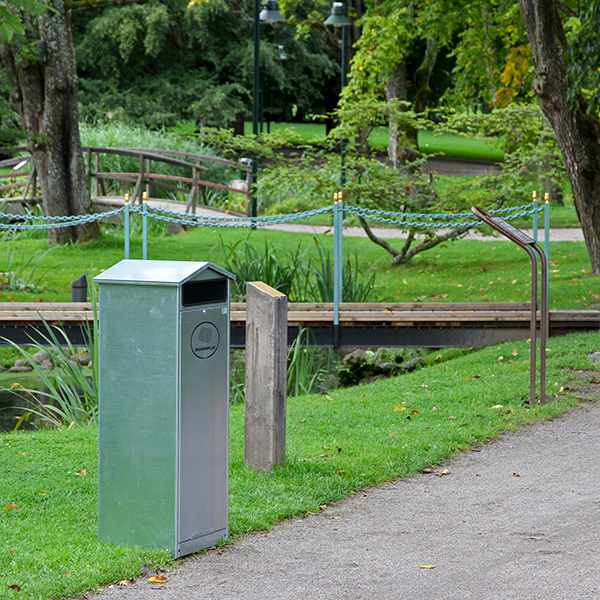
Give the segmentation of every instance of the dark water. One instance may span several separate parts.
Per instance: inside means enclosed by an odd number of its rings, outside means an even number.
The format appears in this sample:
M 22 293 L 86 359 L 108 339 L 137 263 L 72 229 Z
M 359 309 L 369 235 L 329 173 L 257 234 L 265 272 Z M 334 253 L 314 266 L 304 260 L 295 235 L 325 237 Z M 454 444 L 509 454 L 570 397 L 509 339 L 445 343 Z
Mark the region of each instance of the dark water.
M 28 406 L 32 406 L 32 401 L 27 399 L 26 395 L 22 392 L 12 391 L 0 391 L 0 432 L 5 432 L 13 430 L 20 416 L 24 414 L 24 408 Z M 29 422 L 24 422 L 20 427 L 21 430 L 30 430 L 38 428 L 39 420 L 36 416 Z

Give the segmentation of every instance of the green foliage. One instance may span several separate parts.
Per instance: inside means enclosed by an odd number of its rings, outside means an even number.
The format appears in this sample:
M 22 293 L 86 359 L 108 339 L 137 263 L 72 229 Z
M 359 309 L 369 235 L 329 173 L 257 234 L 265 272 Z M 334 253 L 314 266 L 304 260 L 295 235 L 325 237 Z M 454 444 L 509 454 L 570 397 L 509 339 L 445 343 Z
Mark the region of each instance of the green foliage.
M 532 190 L 548 191 L 561 190 L 567 178 L 566 172 L 553 130 L 537 104 L 521 104 L 493 110 L 489 113 L 467 113 L 456 111 L 443 112 L 444 121 L 440 127 L 442 131 L 456 133 L 471 137 L 478 136 L 488 139 L 493 138 L 496 145 L 504 151 L 504 160 L 498 173 L 479 178 L 476 185 L 494 198 L 497 206 L 508 206 L 521 204 L 525 198 L 531 197 Z
M 569 87 L 567 94 L 567 99 L 574 110 L 580 108 L 582 100 L 586 103 L 583 107 L 587 114 L 600 112 L 600 72 L 597 58 L 600 53 L 600 0 L 589 0 L 582 3 L 580 16 L 571 16 L 565 24 L 569 46 L 566 55 L 566 68 Z
M 0 5 L 0 32 L 8 43 L 12 41 L 14 35 L 21 36 L 25 35 L 25 30 L 23 20 L 23 15 L 28 14 L 34 16 L 38 16 L 42 14 L 47 10 L 57 11 L 53 7 L 43 2 L 36 0 L 11 0 L 10 3 Z
M 201 128 L 205 126 L 231 127 L 250 111 L 253 76 L 252 8 L 250 4 L 231 5 L 225 2 L 188 3 L 184 0 L 163 1 L 105 8 L 90 16 L 75 16 L 74 29 L 78 66 L 81 76 L 82 117 L 87 120 L 121 120 L 154 128 L 175 126 L 179 119 L 192 119 Z M 323 40 L 314 32 L 302 39 L 295 39 L 293 28 L 282 26 L 262 27 L 260 54 L 265 117 L 284 116 L 292 104 L 298 106 L 301 114 L 323 110 L 323 98 L 331 93 L 327 80 L 336 68 L 336 62 L 323 51 Z M 280 60 L 278 48 L 282 43 L 289 60 Z

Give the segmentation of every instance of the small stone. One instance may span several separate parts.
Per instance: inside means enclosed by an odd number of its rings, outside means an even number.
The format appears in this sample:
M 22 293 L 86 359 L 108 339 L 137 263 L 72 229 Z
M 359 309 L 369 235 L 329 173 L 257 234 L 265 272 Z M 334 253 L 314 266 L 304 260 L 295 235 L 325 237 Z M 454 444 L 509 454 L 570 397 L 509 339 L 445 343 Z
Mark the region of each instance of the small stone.
M 32 371 L 33 369 L 30 365 L 29 367 L 23 366 L 14 366 L 9 369 L 8 370 L 9 373 L 23 373 Z
M 344 365 L 347 365 L 367 362 L 367 355 L 365 351 L 361 349 L 357 349 L 352 352 L 348 354 L 344 357 L 342 361 Z
M 91 359 L 91 357 L 89 353 L 85 353 L 83 354 L 76 354 L 72 357 L 81 365 L 86 366 L 90 363 Z
M 596 365 L 600 364 L 600 351 L 592 353 L 588 358 L 588 361 L 592 363 L 594 365 Z
M 422 361 L 422 358 L 418 357 L 407 362 L 402 364 L 401 367 L 403 370 L 408 371 L 415 369 Z
M 51 370 L 55 367 L 52 361 L 48 359 L 49 360 L 43 360 L 41 364 L 40 365 L 40 370 Z
M 15 361 L 14 366 L 15 367 L 19 368 L 23 367 L 27 367 L 30 370 L 32 370 L 31 362 L 29 360 L 25 359 L 19 359 Z
M 46 350 L 39 350 L 39 351 L 35 353 L 32 355 L 32 359 L 38 364 L 43 363 L 43 361 L 48 360 L 52 357 L 51 356 Z

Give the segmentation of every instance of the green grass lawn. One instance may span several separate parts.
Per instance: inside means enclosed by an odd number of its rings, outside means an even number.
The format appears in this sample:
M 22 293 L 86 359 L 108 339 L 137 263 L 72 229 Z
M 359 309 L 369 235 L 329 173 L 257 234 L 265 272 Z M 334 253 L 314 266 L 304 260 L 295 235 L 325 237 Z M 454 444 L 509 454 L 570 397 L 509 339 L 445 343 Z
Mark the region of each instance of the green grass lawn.
M 529 299 L 530 277 L 529 259 L 526 253 L 511 243 L 499 238 L 497 242 L 463 240 L 442 245 L 415 257 L 408 265 L 390 267 L 388 254 L 367 239 L 346 237 L 344 241 L 344 256 L 357 256 L 361 270 L 372 268 L 378 270 L 375 286 L 376 297 L 382 301 L 445 301 L 449 302 L 484 301 L 525 301 Z M 116 233 L 105 233 L 101 239 L 92 243 L 56 247 L 41 259 L 32 277 L 38 288 L 32 291 L 0 290 L 0 301 L 70 301 L 71 283 L 83 273 L 99 273 L 123 258 L 123 238 L 117 229 Z M 317 250 L 313 235 L 266 230 L 221 230 L 197 228 L 175 236 L 153 237 L 149 243 L 149 259 L 209 261 L 219 265 L 223 263 L 221 240 L 234 242 L 247 238 L 260 250 L 266 242 L 278 249 L 283 261 L 297 244 L 308 255 L 316 256 Z M 550 307 L 558 309 L 584 308 L 599 304 L 597 278 L 592 278 L 588 254 L 584 242 L 550 243 Z M 0 242 L 0 272 L 7 270 L 10 248 L 11 268 L 16 269 L 37 251 L 45 251 L 50 245 L 43 239 L 17 239 Z M 323 247 L 328 248 L 333 256 L 333 237 L 330 233 L 317 236 Z M 132 258 L 142 258 L 141 241 L 138 236 L 132 240 Z M 28 268 L 22 276 L 29 277 Z
M 504 153 L 486 140 L 470 138 L 451 134 L 437 134 L 431 131 L 423 130 L 418 133 L 419 150 L 424 154 L 441 155 L 452 157 L 488 161 L 501 161 Z M 316 143 L 323 141 L 326 136 L 326 129 L 325 124 L 313 123 L 270 123 L 270 131 L 289 130 L 302 141 Z M 373 146 L 385 150 L 389 142 L 389 129 L 382 127 L 374 130 L 369 139 Z M 252 134 L 252 126 L 251 122 L 245 122 L 245 134 Z M 265 123 L 263 131 L 267 131 Z
M 331 393 L 288 399 L 287 462 L 270 472 L 259 473 L 243 468 L 243 405 L 231 407 L 230 531 L 233 539 L 248 532 L 269 528 L 287 517 L 319 511 L 319 507 L 341 499 L 362 488 L 412 474 L 425 467 L 438 464 L 448 456 L 530 422 L 555 416 L 580 402 L 572 369 L 591 369 L 585 357 L 599 348 L 597 332 L 550 339 L 548 355 L 549 402 L 544 406 L 531 407 L 525 402 L 528 396 L 528 343 L 510 343 L 470 352 L 446 350 L 431 359 L 430 367 L 396 378 Z M 99 544 L 96 539 L 97 470 L 97 429 L 91 428 L 0 434 L 0 597 L 47 600 L 75 597 L 104 584 L 137 576 L 143 563 L 157 569 L 169 560 L 164 551 Z

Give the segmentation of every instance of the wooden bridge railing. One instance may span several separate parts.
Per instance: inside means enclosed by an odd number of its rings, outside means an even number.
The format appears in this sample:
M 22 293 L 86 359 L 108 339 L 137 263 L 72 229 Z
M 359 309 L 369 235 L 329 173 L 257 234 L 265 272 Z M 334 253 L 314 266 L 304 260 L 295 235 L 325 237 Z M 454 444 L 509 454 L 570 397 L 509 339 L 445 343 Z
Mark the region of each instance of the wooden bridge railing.
M 211 188 L 248 196 L 251 182 L 251 170 L 249 166 L 222 158 L 192 153 L 162 149 L 118 148 L 109 148 L 90 146 L 82 147 L 86 161 L 86 174 L 92 198 L 96 199 L 106 195 L 105 180 L 116 180 L 133 184 L 134 190 L 130 195 L 133 204 L 141 204 L 144 190 L 151 198 L 151 188 L 162 188 L 186 194 L 188 198 L 186 211 L 194 212 L 197 204 L 202 203 L 206 204 L 206 189 Z M 37 176 L 34 165 L 28 172 L 18 172 L 0 175 L 0 181 L 8 179 L 9 183 L 0 186 L 0 196 L 17 188 L 23 188 L 23 193 L 18 196 L 3 197 L 2 201 L 10 205 L 19 204 L 23 207 L 30 207 L 41 202 L 41 198 L 37 194 Z M 244 189 L 206 180 L 201 177 L 210 169 L 206 166 L 211 164 L 242 171 L 246 174 Z M 100 170 L 100 158 L 101 154 L 108 154 L 138 158 L 139 166 L 138 172 L 118 173 Z M 153 172 L 152 163 L 160 163 L 190 171 L 190 177 L 170 175 Z M 22 156 L 0 161 L 0 167 L 13 167 L 22 162 L 26 164 L 30 161 L 31 156 Z M 17 147 L 3 152 L 19 153 L 26 152 L 26 147 Z

